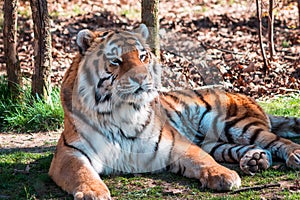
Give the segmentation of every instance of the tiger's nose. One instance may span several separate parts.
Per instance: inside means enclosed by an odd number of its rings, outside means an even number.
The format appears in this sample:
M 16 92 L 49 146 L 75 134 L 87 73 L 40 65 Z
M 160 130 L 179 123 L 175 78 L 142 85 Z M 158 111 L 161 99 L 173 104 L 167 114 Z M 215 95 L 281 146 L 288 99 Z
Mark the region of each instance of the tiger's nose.
M 130 77 L 131 81 L 132 81 L 140 85 L 141 85 L 145 82 L 147 81 L 147 74 L 137 74 L 134 76 Z

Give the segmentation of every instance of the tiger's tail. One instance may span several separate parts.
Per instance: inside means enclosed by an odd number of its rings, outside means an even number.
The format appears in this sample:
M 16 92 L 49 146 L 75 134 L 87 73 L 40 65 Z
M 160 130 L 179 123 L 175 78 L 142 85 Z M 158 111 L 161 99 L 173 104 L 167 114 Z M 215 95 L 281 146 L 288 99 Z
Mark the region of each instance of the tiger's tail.
M 300 118 L 294 117 L 290 117 L 276 116 L 268 114 L 271 124 L 271 132 L 272 132 L 281 137 L 287 138 L 291 138 L 300 137 Z

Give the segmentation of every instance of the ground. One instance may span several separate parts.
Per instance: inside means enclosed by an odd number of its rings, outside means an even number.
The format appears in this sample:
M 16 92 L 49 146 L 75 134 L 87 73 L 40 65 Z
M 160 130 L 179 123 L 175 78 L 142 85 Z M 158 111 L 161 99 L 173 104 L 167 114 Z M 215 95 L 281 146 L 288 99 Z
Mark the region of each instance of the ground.
M 61 133 L 58 131 L 50 131 L 48 132 L 40 132 L 31 134 L 29 133 L 23 133 L 25 134 L 19 133 L 0 133 L 0 148 L 3 149 L 11 149 L 9 150 L 17 149 L 36 148 L 37 151 L 47 147 L 52 147 L 53 150 L 55 148 L 53 147 L 57 142 Z
M 260 49 L 258 44 L 256 10 L 254 1 L 196 0 L 191 1 L 183 0 L 172 1 L 160 0 L 161 55 L 164 66 L 164 78 L 163 82 L 166 87 L 195 87 L 210 84 L 222 84 L 226 90 L 245 93 L 257 99 L 262 98 L 268 98 L 292 92 L 299 92 L 300 86 L 300 39 L 298 19 L 298 13 L 296 1 L 283 1 L 275 5 L 275 38 L 276 57 L 270 64 L 267 74 L 263 72 L 263 64 Z M 53 55 L 52 81 L 53 85 L 59 86 L 65 71 L 69 66 L 77 50 L 75 39 L 77 32 L 83 28 L 96 29 L 118 28 L 131 29 L 140 23 L 140 4 L 133 0 L 111 1 L 67 0 L 54 1 L 48 0 L 49 12 L 52 18 L 52 39 Z M 249 186 L 262 185 L 270 183 L 280 183 L 280 187 L 254 190 L 247 190 L 236 194 L 218 193 L 198 190 L 199 186 L 197 181 L 171 175 L 143 176 L 137 175 L 130 177 L 105 177 L 105 181 L 110 184 L 113 195 L 117 199 L 136 198 L 161 198 L 192 199 L 196 196 L 200 198 L 241 198 L 274 199 L 299 198 L 298 172 L 280 168 L 281 164 L 274 166 L 281 169 L 277 172 L 267 171 L 255 177 L 243 176 L 243 186 Z M 0 133 L 0 148 L 2 153 L 8 154 L 18 149 L 24 152 L 46 152 L 47 159 L 45 166 L 49 165 L 60 131 L 54 132 L 25 134 L 5 133 Z M 19 1 L 18 39 L 18 52 L 21 66 L 24 77 L 30 78 L 32 73 L 33 37 L 33 29 L 29 1 Z M 0 74 L 5 74 L 2 25 L 4 15 L 0 12 Z M 31 166 L 31 171 L 47 174 L 47 168 L 40 171 L 35 171 L 36 162 L 28 164 L 13 166 L 15 173 L 27 173 L 27 166 Z M 267 31 L 267 7 L 265 3 L 263 15 L 265 49 L 268 54 Z M 71 198 L 59 190 L 57 199 Z M 58 190 L 56 186 L 50 182 L 46 190 Z M 46 192 L 37 194 L 33 192 L 33 196 L 42 197 Z M 0 199 L 8 197 L 0 192 Z M 26 199 L 29 193 L 25 187 Z M 178 82 L 169 82 L 175 78 Z M 4 1 L 0 1 L 1 8 Z M 48 197 L 44 199 L 53 199 Z

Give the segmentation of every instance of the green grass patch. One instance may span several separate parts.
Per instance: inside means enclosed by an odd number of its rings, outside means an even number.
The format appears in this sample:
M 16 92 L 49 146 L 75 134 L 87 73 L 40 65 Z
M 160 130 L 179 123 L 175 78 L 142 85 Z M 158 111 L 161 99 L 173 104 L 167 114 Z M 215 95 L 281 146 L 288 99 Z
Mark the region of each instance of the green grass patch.
M 30 93 L 30 86 L 21 91 L 23 95 L 21 99 L 17 100 L 12 100 L 10 93 L 7 87 L 7 83 L 3 77 L 0 80 L 0 131 L 3 132 L 36 132 L 43 131 L 56 130 L 63 126 L 63 110 L 60 102 L 59 89 L 54 89 L 51 95 L 51 101 L 46 102 L 39 98 L 34 98 Z
M 287 96 L 283 96 L 283 95 L 277 97 L 266 101 L 260 101 L 259 103 L 267 113 L 280 116 L 291 116 L 300 117 L 300 93 L 294 93 Z
M 67 199 L 71 199 L 70 196 L 57 187 L 48 175 L 48 171 L 49 167 L 52 157 L 52 151 L 48 151 L 39 153 L 16 151 L 5 151 L 1 150 L 0 157 L 0 199 Z

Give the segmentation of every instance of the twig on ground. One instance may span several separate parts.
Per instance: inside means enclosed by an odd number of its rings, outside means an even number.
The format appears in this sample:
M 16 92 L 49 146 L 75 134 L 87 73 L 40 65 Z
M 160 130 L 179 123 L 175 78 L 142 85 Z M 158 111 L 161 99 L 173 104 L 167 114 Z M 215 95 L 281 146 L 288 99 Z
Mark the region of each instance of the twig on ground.
M 230 192 L 230 194 L 234 194 L 250 190 L 258 190 L 267 188 L 278 187 L 282 186 L 278 183 L 271 183 L 273 184 L 269 184 L 254 186 L 241 188 L 234 191 Z
M 215 47 L 205 43 L 201 43 L 203 47 L 204 46 L 207 50 L 207 48 L 216 49 L 220 51 L 222 51 L 228 53 L 240 55 L 244 55 L 244 53 L 235 52 L 230 50 L 222 49 Z

